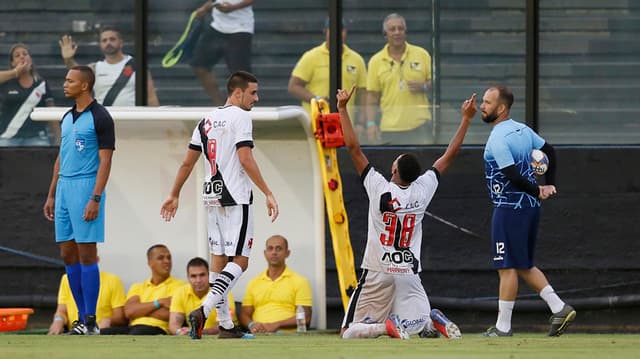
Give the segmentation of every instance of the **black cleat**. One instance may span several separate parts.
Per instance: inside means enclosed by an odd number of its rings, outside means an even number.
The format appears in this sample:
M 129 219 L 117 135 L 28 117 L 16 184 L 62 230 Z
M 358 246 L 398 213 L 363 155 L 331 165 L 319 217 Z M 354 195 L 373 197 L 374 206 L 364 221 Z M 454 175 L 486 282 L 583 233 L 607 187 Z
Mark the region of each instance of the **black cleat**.
M 550 324 L 549 336 L 558 336 L 562 335 L 564 331 L 568 326 L 572 322 L 573 322 L 576 316 L 576 312 L 572 306 L 565 304 L 562 310 L 555 314 L 551 315 L 549 320 Z
M 196 309 L 192 311 L 189 315 L 188 319 L 190 324 L 190 330 L 189 334 L 192 339 L 202 339 L 202 333 L 206 319 L 202 305 Z

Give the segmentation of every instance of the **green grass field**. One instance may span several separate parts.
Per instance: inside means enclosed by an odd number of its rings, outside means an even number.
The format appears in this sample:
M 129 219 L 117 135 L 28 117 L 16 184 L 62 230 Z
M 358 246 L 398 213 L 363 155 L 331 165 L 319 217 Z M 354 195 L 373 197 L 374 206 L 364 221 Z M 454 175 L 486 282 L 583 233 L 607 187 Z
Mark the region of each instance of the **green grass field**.
M 407 341 L 386 338 L 354 340 L 342 340 L 335 335 L 319 334 L 259 336 L 252 340 L 219 340 L 213 337 L 195 341 L 187 337 L 160 336 L 150 337 L 115 336 L 74 337 L 68 336 L 53 337 L 42 335 L 0 335 L 0 358 L 45 358 L 49 359 L 81 357 L 86 358 L 138 358 L 212 358 L 229 359 L 244 358 L 267 359 L 300 358 L 304 359 L 325 358 L 363 359 L 384 358 L 431 358 L 444 359 L 455 358 L 518 359 L 522 358 L 541 359 L 555 358 L 572 359 L 637 358 L 640 354 L 640 334 L 576 334 L 570 333 L 558 338 L 549 338 L 540 333 L 530 334 L 519 334 L 510 338 L 482 338 L 479 333 L 466 334 L 459 340 L 413 338 Z

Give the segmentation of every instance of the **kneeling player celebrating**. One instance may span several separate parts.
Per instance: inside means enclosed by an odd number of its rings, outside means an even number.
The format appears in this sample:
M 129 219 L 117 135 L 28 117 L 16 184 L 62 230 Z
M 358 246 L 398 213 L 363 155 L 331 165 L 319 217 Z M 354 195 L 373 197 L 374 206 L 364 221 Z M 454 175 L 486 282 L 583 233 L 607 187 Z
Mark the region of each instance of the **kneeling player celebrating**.
M 426 337 L 438 336 L 438 331 L 448 338 L 460 338 L 460 332 L 457 326 L 446 318 L 439 310 L 430 311 L 429 300 L 420 280 L 419 274 L 421 270 L 420 258 L 422 231 L 422 221 L 425 212 L 437 188 L 440 176 L 449 166 L 458 153 L 470 123 L 476 112 L 475 94 L 462 104 L 462 120 L 445 153 L 433 163 L 432 167 L 423 174 L 416 155 L 405 153 L 397 157 L 391 168 L 392 177 L 389 182 L 373 168 L 362 151 L 353 130 L 346 106 L 354 89 L 349 92 L 340 89 L 337 95 L 338 105 L 346 146 L 357 171 L 360 175 L 369 199 L 367 244 L 362 264 L 363 273 L 351 298 L 343 321 L 341 334 L 342 338 L 371 338 L 386 334 L 395 338 L 408 339 L 410 334 L 418 333 Z

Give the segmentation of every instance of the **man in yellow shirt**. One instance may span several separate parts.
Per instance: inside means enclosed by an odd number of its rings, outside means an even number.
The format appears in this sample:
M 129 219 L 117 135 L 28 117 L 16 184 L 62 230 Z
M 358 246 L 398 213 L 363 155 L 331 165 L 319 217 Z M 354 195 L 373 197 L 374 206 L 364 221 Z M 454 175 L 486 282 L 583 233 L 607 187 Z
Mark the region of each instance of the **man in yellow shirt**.
M 135 283 L 130 287 L 124 307 L 125 315 L 130 321 L 127 334 L 134 335 L 148 335 L 167 334 L 169 329 L 168 323 L 169 319 L 169 312 L 172 297 L 178 288 L 185 286 L 185 282 L 171 276 L 172 262 L 170 251 L 165 245 L 157 244 L 149 248 L 147 252 L 148 264 L 151 270 L 151 277 L 142 283 Z
M 330 38 L 328 17 L 325 22 L 323 32 L 325 36 L 325 42 L 305 52 L 295 66 L 289 79 L 288 90 L 291 95 L 302 101 L 302 106 L 310 115 L 310 100 L 316 97 L 329 98 L 330 76 L 329 72 L 330 62 L 329 42 Z M 342 37 L 343 41 L 342 64 L 342 88 L 350 88 L 356 84 L 356 103 L 358 115 L 356 118 L 353 104 L 349 104 L 349 111 L 353 119 L 358 119 L 354 125 L 356 130 L 362 134 L 365 122 L 365 116 L 364 106 L 366 98 L 366 70 L 364 58 L 345 44 L 347 34 L 347 30 L 343 21 Z
M 427 93 L 431 87 L 431 58 L 428 52 L 423 48 L 410 44 L 406 40 L 406 23 L 404 17 L 394 13 L 385 18 L 383 24 L 383 32 L 387 42 L 383 49 L 373 55 L 368 64 L 367 91 L 367 131 L 370 141 L 376 141 L 380 140 L 385 144 L 427 144 L 432 142 L 431 129 L 431 110 L 427 96 Z M 381 113 L 380 122 L 376 120 L 378 108 Z
M 125 301 L 124 288 L 122 282 L 119 277 L 114 274 L 107 272 L 100 272 L 100 287 L 96 311 L 96 318 L 98 326 L 101 330 L 112 327 L 126 325 L 126 319 L 124 315 L 124 305 Z M 57 335 L 68 331 L 74 322 L 78 320 L 78 310 L 70 289 L 68 279 L 65 273 L 61 279 L 59 287 L 58 298 L 58 305 L 48 332 L 49 335 Z
M 275 332 L 279 330 L 296 330 L 296 307 L 301 304 L 305 310 L 306 324 L 310 323 L 312 311 L 312 297 L 310 284 L 307 279 L 289 269 L 284 262 L 290 255 L 287 239 L 280 235 L 274 235 L 267 239 L 264 254 L 268 264 L 267 270 L 250 281 L 246 289 L 239 317 L 241 324 L 246 327 L 253 333 L 262 333 Z
M 172 297 L 170 309 L 169 328 L 170 334 L 181 335 L 188 335 L 190 330 L 185 320 L 190 312 L 199 307 L 209 291 L 209 266 L 206 260 L 196 256 L 187 263 L 187 275 L 189 284 L 177 289 Z M 217 315 L 215 311 L 212 312 L 204 324 L 203 334 L 219 334 Z M 237 322 L 234 308 L 235 304 L 232 294 L 229 293 L 225 304 L 229 305 L 229 308 L 233 322 Z

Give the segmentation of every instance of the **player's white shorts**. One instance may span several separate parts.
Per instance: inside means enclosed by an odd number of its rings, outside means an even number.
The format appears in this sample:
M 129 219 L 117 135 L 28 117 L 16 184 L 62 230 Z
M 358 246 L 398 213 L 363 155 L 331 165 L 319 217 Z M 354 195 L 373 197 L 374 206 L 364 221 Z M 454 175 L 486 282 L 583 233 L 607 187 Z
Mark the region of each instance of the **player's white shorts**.
M 383 272 L 371 271 L 365 269 L 358 282 L 357 288 L 352 294 L 342 324 L 342 328 L 346 328 L 352 323 L 384 323 L 391 312 L 395 289 L 395 284 L 394 275 L 388 274 Z
M 429 315 L 431 310 L 428 298 L 418 274 L 412 275 L 398 275 L 394 276 L 395 282 L 395 295 L 391 312 L 399 316 L 401 324 L 409 334 L 417 334 L 427 325 L 431 326 L 431 320 Z
M 242 256 L 249 257 L 252 245 L 254 229 L 253 226 L 253 210 L 251 205 L 245 204 L 222 207 L 207 207 L 208 213 L 208 233 L 210 253 L 215 255 L 238 256 Z

